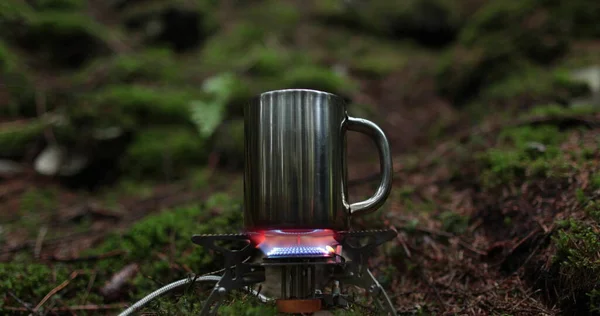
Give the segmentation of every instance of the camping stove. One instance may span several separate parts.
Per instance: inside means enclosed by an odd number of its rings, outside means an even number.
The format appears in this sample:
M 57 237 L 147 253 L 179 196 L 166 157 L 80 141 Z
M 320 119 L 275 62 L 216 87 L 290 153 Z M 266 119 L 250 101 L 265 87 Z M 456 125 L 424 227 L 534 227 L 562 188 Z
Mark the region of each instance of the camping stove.
M 196 235 L 192 237 L 193 242 L 224 255 L 226 268 L 220 281 L 216 284 L 204 306 L 201 315 L 216 315 L 219 306 L 228 293 L 234 290 L 243 289 L 265 281 L 267 275 L 279 274 L 281 278 L 281 288 L 279 297 L 275 300 L 279 313 L 313 313 L 323 309 L 348 306 L 348 296 L 341 291 L 343 284 L 358 286 L 365 289 L 374 302 L 381 315 L 396 315 L 395 309 L 383 288 L 368 269 L 368 258 L 378 246 L 396 237 L 396 231 L 390 230 L 351 231 L 340 232 L 323 229 L 314 230 L 275 230 L 225 235 Z M 221 246 L 223 242 L 246 244 L 240 249 L 232 250 Z M 259 261 L 247 262 L 248 257 L 259 256 Z
M 383 289 L 367 268 L 367 259 L 379 245 L 393 238 L 397 232 L 389 230 L 350 231 L 350 218 L 374 212 L 383 205 L 390 192 L 392 180 L 392 162 L 388 140 L 382 130 L 371 121 L 349 116 L 346 111 L 346 104 L 343 98 L 326 92 L 302 89 L 288 89 L 262 93 L 244 106 L 244 213 L 245 233 L 230 235 L 200 235 L 192 237 L 194 242 L 221 253 L 225 258 L 225 272 L 213 290 L 203 310 L 203 315 L 214 314 L 225 294 L 231 291 L 254 285 L 276 275 L 281 277 L 281 289 L 276 301 L 279 311 L 287 313 L 312 313 L 324 308 L 348 304 L 340 289 L 343 284 L 352 284 L 365 288 L 385 313 L 395 315 L 394 308 Z M 373 196 L 363 201 L 350 203 L 347 191 L 346 134 L 350 131 L 363 133 L 373 140 L 378 150 L 381 174 L 381 181 Z M 223 247 L 222 242 L 242 242 L 244 247 L 234 250 Z M 259 261 L 246 262 L 247 258 L 257 256 Z

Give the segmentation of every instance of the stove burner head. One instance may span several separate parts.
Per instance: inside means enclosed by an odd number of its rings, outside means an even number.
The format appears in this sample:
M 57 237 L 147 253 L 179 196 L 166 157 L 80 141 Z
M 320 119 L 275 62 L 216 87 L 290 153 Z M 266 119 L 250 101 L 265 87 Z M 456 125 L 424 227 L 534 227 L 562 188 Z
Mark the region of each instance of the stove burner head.
M 324 229 L 302 230 L 281 230 L 271 230 L 255 232 L 250 234 L 254 244 L 269 258 L 326 258 L 333 257 L 339 251 L 338 243 L 334 238 L 335 231 Z
M 281 257 L 331 257 L 333 254 L 333 249 L 329 246 L 332 251 L 331 252 L 324 247 L 300 246 L 293 246 L 289 247 L 275 247 L 270 250 L 267 254 L 268 258 Z

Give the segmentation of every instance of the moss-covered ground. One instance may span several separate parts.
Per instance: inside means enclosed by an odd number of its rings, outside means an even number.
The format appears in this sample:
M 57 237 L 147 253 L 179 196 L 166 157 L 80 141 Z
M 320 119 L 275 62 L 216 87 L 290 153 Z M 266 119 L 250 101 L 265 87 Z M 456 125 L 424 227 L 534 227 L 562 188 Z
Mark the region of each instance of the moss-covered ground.
M 399 237 L 382 246 L 369 264 L 401 314 L 429 315 L 600 315 L 600 93 L 594 84 L 572 77 L 572 71 L 600 64 L 599 5 L 593 1 L 455 1 L 437 0 L 385 1 L 166 1 L 4 0 L 0 2 L 0 314 L 115 314 L 164 284 L 221 269 L 222 258 L 190 242 L 193 234 L 238 232 L 242 227 L 243 105 L 252 95 L 273 89 L 308 88 L 337 93 L 349 100 L 348 114 L 373 120 L 388 134 L 394 157 L 394 188 L 386 204 L 377 212 L 353 221 L 353 229 L 395 228 Z M 371 196 L 377 182 L 378 159 L 369 140 L 348 134 L 351 201 Z M 205 283 L 161 297 L 144 308 L 143 314 L 198 314 L 211 286 Z M 58 145 L 68 157 L 84 157 L 85 164 L 75 172 L 41 176 L 35 169 L 40 153 Z M 243 292 L 232 294 L 219 312 L 223 315 L 276 315 L 276 309 Z M 374 313 L 367 299 L 330 312 L 336 315 L 362 315 Z

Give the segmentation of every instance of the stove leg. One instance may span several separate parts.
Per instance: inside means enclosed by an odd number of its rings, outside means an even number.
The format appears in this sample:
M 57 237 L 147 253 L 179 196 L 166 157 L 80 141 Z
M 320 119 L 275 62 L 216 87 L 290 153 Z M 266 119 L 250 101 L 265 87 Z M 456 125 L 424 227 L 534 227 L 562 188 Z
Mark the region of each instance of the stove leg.
M 340 279 L 344 279 L 346 284 L 352 284 L 366 289 L 370 295 L 374 298 L 375 303 L 380 310 L 384 311 L 385 315 L 397 316 L 396 310 L 393 304 L 384 289 L 369 270 L 370 269 L 354 267 L 354 269 L 351 269 Z
M 287 276 L 288 278 L 287 272 L 287 268 L 284 266 L 282 266 L 281 269 L 281 297 L 283 298 L 287 298 Z
M 314 297 L 316 289 L 316 277 L 315 273 L 316 271 L 316 267 L 314 266 L 310 266 L 310 272 L 309 270 L 310 276 L 310 297 Z
M 292 266 L 290 270 L 290 293 L 289 297 L 292 298 L 297 298 L 297 292 L 296 268 L 295 266 Z
M 207 300 L 204 304 L 203 308 L 200 314 L 202 316 L 211 316 L 216 315 L 224 295 L 225 289 L 219 285 L 220 282 L 216 284 Z M 213 303 L 215 304 L 213 307 Z
M 394 316 L 397 314 L 394 306 L 384 289 L 376 279 L 370 271 L 370 270 L 366 269 L 366 273 L 369 274 L 367 278 L 371 280 L 372 284 L 368 289 L 370 293 L 374 296 L 377 306 L 381 309 L 387 311 L 388 315 L 392 315 Z

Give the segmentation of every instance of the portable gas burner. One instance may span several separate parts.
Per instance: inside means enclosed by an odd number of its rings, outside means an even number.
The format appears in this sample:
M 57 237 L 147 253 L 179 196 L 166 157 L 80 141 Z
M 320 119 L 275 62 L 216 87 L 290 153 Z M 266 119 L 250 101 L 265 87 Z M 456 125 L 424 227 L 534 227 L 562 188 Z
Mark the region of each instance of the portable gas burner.
M 193 242 L 218 252 L 225 257 L 225 270 L 205 304 L 202 315 L 215 315 L 226 293 L 255 285 L 273 277 L 280 277 L 281 291 L 275 302 L 279 311 L 285 313 L 313 313 L 322 309 L 348 305 L 348 297 L 341 290 L 344 283 L 365 288 L 383 314 L 396 315 L 395 309 L 385 291 L 368 269 L 368 259 L 379 245 L 394 238 L 397 232 L 390 230 L 355 231 L 349 229 L 351 217 L 374 212 L 385 202 L 391 187 L 392 164 L 388 142 L 382 130 L 370 121 L 347 116 L 344 100 L 333 94 L 312 90 L 294 89 L 272 91 L 261 94 L 244 107 L 245 128 L 244 212 L 245 232 L 241 234 L 221 235 L 197 235 L 192 237 Z M 382 179 L 376 193 L 365 201 L 349 204 L 347 191 L 346 134 L 347 130 L 362 132 L 374 140 L 379 151 Z M 236 250 L 226 249 L 221 242 L 242 242 L 245 246 Z M 246 259 L 259 257 L 250 263 Z

